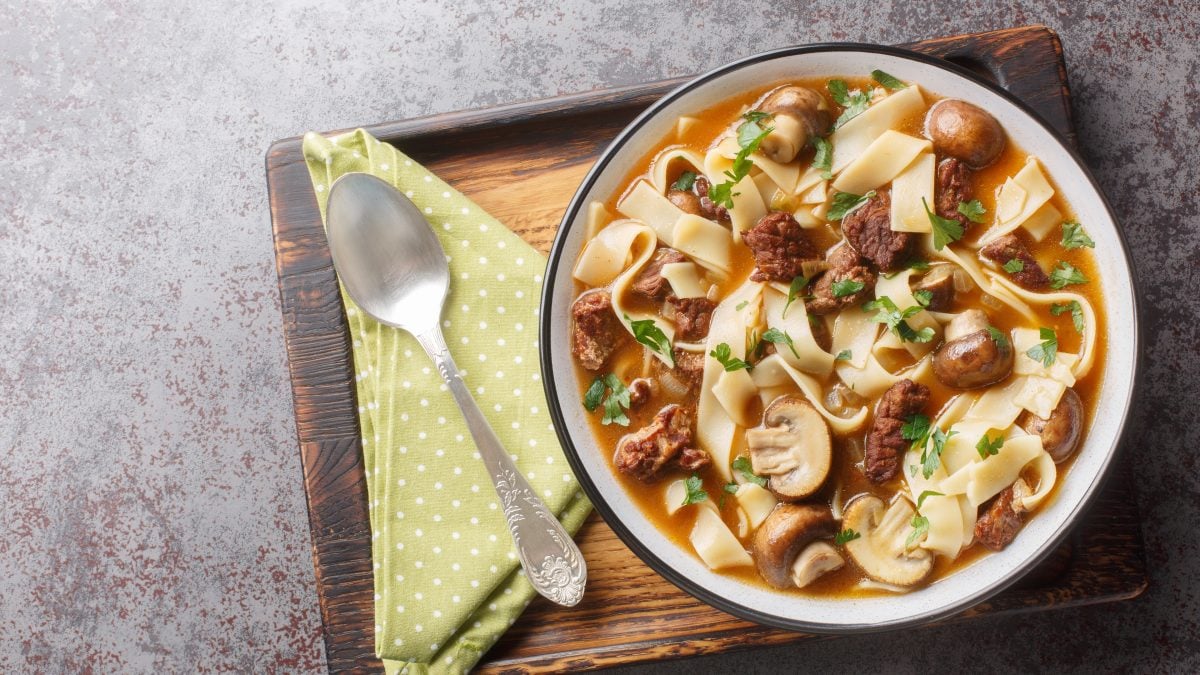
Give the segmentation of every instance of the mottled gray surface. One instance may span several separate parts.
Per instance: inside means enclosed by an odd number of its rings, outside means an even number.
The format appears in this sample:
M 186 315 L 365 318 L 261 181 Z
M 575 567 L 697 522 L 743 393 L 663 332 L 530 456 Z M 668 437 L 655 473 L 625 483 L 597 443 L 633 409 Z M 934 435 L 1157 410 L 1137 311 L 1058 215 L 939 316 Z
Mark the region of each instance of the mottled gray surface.
M 0 0 L 0 130 L 5 168 L 0 196 L 0 366 L 0 671 L 318 670 L 323 656 L 279 314 L 262 160 L 269 141 L 311 129 L 327 129 L 688 74 L 764 48 L 825 39 L 891 42 L 1040 21 L 1057 29 L 1065 42 L 1083 151 L 1124 221 L 1144 286 L 1148 370 L 1135 419 L 1138 483 L 1151 576 L 1151 590 L 1139 601 L 921 631 L 846 639 L 655 667 L 664 673 L 701 669 L 848 671 L 928 670 L 1193 671 L 1200 669 L 1200 574 L 1195 527 L 1200 518 L 1194 406 L 1200 393 L 1200 292 L 1195 151 L 1200 144 L 1200 18 L 1194 4 L 1041 2 L 761 2 L 734 11 L 724 2 L 526 2 L 366 3 L 350 11 L 337 2 L 63 3 Z

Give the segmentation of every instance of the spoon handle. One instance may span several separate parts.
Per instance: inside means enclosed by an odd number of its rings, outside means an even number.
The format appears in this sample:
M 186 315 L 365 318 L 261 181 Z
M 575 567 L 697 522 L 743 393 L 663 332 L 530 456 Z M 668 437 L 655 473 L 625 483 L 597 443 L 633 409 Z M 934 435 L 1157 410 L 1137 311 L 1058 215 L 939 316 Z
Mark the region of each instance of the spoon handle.
M 585 561 L 573 540 L 520 473 L 470 394 L 449 352 L 438 325 L 415 336 L 433 361 L 459 406 L 500 499 L 506 521 L 527 577 L 537 591 L 549 600 L 564 606 L 575 606 L 583 596 L 587 573 Z

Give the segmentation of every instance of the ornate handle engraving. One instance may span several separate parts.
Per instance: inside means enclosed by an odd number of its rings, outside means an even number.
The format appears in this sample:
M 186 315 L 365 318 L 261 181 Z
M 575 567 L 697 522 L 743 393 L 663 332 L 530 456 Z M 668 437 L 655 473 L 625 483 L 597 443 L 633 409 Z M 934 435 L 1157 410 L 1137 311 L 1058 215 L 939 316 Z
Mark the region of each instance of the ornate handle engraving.
M 586 564 L 576 544 L 543 502 L 538 498 L 501 444 L 467 389 L 450 355 L 439 327 L 435 327 L 416 336 L 433 361 L 460 407 L 476 445 L 492 479 L 503 508 L 505 518 L 527 577 L 537 591 L 550 600 L 564 606 L 574 606 L 582 599 L 587 577 Z

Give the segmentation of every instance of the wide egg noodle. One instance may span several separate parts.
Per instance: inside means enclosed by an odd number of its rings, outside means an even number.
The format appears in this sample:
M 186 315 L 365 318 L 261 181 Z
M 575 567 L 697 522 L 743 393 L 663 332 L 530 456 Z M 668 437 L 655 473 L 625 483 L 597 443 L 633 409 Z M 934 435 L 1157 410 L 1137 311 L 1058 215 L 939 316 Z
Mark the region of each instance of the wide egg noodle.
M 690 214 L 683 214 L 678 219 L 673 229 L 674 248 L 689 256 L 698 264 L 725 278 L 732 270 L 732 242 L 729 230 L 705 218 Z
M 925 103 L 919 86 L 913 84 L 893 93 L 874 103 L 864 112 L 853 118 L 834 131 L 830 138 L 833 145 L 831 169 L 834 174 L 839 173 L 861 155 L 880 136 L 888 131 L 902 126 L 904 121 L 924 111 Z
M 931 231 L 931 224 L 925 209 L 926 204 L 933 204 L 936 161 L 933 152 L 922 152 L 901 172 L 892 181 L 891 191 L 890 224 L 891 230 L 904 232 L 927 233 Z
M 726 370 L 715 358 L 705 358 L 697 412 L 697 438 L 701 447 L 712 457 L 714 466 L 727 483 L 732 479 L 730 465 L 733 442 L 737 429 L 737 423 L 730 416 L 714 391 Z M 721 343 L 729 345 L 732 357 L 742 359 L 746 358 L 746 335 L 747 321 L 755 316 L 749 307 L 760 302 L 763 285 L 748 280 L 718 304 L 713 313 L 710 323 L 710 330 L 705 342 L 705 354 L 711 353 Z M 740 311 L 737 307 L 745 303 Z
M 640 221 L 652 228 L 657 236 L 665 245 L 675 247 L 675 230 L 677 222 L 684 213 L 646 180 L 638 180 L 633 189 L 622 197 L 617 206 L 618 211 L 625 217 Z
M 776 351 L 792 366 L 802 371 L 824 377 L 832 371 L 835 356 L 823 350 L 817 343 L 803 300 L 797 298 L 788 306 L 786 293 L 782 293 L 773 287 L 768 286 L 764 291 L 763 302 L 767 326 L 783 332 L 791 339 L 791 345 L 780 343 L 775 344 Z
M 913 273 L 913 269 L 905 269 L 888 278 L 881 276 L 876 285 L 876 297 L 889 297 L 900 311 L 919 305 L 910 288 L 909 279 Z M 905 320 L 915 332 L 927 327 L 934 331 L 934 337 L 926 342 L 903 341 L 898 344 L 915 358 L 920 358 L 929 353 L 941 341 L 942 329 L 941 324 L 926 310 L 922 310 Z M 898 340 L 891 331 L 887 334 Z
M 920 154 L 932 151 L 932 145 L 930 141 L 905 134 L 889 129 L 872 141 L 857 158 L 842 170 L 832 184 L 836 190 L 858 195 L 863 195 L 890 182 L 904 171 Z
M 608 284 L 625 269 L 631 258 L 631 251 L 635 248 L 653 250 L 656 237 L 654 231 L 637 221 L 627 219 L 613 222 L 588 241 L 573 271 L 574 278 L 590 287 L 600 287 Z M 649 245 L 637 240 L 649 238 Z
M 651 182 L 656 191 L 665 195 L 672 186 L 670 167 L 678 163 L 686 163 L 691 171 L 698 174 L 704 174 L 704 157 L 696 151 L 681 145 L 673 145 L 665 148 L 653 159 L 649 174 Z
M 998 275 L 994 275 L 995 284 L 1006 289 L 1013 295 L 1032 304 L 1045 305 L 1053 303 L 1068 303 L 1072 301 L 1079 303 L 1084 317 L 1084 327 L 1082 348 L 1078 359 L 1071 368 L 1076 380 L 1085 377 L 1092 367 L 1095 358 L 1097 325 L 1096 313 L 1089 300 L 1081 294 L 1064 291 L 1056 291 L 1033 293 Z
M 611 292 L 612 307 L 622 326 L 633 336 L 632 321 L 651 320 L 663 332 L 669 343 L 673 341 L 675 327 L 655 314 L 636 311 L 626 306 L 625 298 L 642 267 L 649 261 L 656 248 L 657 242 L 654 230 L 644 224 L 628 220 L 615 223 L 604 229 L 601 234 L 620 228 L 611 236 L 619 242 L 628 242 L 627 250 L 633 261 L 613 280 Z M 665 355 L 654 351 L 654 356 L 669 366 L 673 366 L 673 357 L 669 349 Z
M 1011 232 L 1026 222 L 1048 202 L 1055 192 L 1042 171 L 1037 158 L 1031 155 L 1027 159 L 1025 165 L 1002 186 L 997 197 L 997 223 L 983 235 L 980 241 L 984 244 Z M 1018 197 L 1014 198 L 1009 196 L 1009 191 L 1016 191 Z
M 761 389 L 766 387 L 775 386 L 790 379 L 810 403 L 826 420 L 835 433 L 844 434 L 853 432 L 862 427 L 868 417 L 869 409 L 865 406 L 852 416 L 848 418 L 838 416 L 828 409 L 824 401 L 822 386 L 818 380 L 792 367 L 777 353 L 768 356 L 758 363 L 751 374 L 756 384 Z
M 716 511 L 712 509 L 698 509 L 694 526 L 689 535 L 689 539 L 700 558 L 709 568 L 715 570 L 731 567 L 752 565 L 753 561 L 741 544 Z

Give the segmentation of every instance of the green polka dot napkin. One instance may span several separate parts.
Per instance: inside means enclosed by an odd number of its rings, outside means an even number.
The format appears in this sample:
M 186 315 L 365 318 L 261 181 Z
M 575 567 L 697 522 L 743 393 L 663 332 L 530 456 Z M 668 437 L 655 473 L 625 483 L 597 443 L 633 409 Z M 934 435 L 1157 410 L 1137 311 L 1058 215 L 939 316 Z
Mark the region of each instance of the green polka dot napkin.
M 453 399 L 419 344 L 408 333 L 376 323 L 342 292 L 351 334 L 370 512 L 375 589 L 376 649 L 389 673 L 453 673 L 469 671 L 537 594 L 523 575 L 493 487 Z M 367 172 L 392 183 L 422 210 L 440 238 L 449 260 L 451 287 L 443 317 L 443 332 L 466 382 L 498 436 L 538 494 L 573 533 L 591 510 L 566 462 L 553 431 L 540 379 L 537 339 L 538 303 L 545 261 L 539 253 L 457 191 L 387 144 L 361 130 L 328 139 L 309 132 L 302 146 L 323 219 L 330 184 L 346 172 Z

